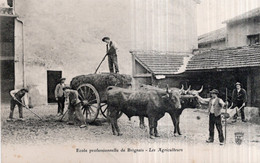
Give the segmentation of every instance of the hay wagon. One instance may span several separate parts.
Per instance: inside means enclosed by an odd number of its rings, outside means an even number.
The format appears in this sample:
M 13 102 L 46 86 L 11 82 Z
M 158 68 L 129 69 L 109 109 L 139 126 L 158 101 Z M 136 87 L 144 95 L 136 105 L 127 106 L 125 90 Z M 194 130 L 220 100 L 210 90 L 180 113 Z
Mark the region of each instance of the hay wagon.
M 70 84 L 71 88 L 77 90 L 79 95 L 79 99 L 80 99 L 82 103 L 82 107 L 83 115 L 86 116 L 86 121 L 89 123 L 94 122 L 98 116 L 100 112 L 106 119 L 107 115 L 107 102 L 106 91 L 107 87 L 111 86 L 115 86 L 124 88 L 128 88 L 131 84 L 132 79 L 131 76 L 122 74 L 111 74 L 108 73 L 104 74 L 93 74 L 83 75 L 77 76 L 73 78 Z M 121 117 L 121 114 L 117 115 Z

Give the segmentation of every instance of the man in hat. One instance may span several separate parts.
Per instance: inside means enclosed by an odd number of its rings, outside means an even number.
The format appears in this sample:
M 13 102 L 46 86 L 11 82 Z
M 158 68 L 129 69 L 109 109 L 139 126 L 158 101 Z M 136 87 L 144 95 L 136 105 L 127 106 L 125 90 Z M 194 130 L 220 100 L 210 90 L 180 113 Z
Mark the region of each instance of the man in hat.
M 246 122 L 245 117 L 244 111 L 244 107 L 246 106 L 247 99 L 247 95 L 246 90 L 241 87 L 241 83 L 237 82 L 235 85 L 236 87 L 237 88 L 233 90 L 232 95 L 232 105 L 231 103 L 232 108 L 235 108 L 236 107 L 241 109 L 237 112 L 240 112 L 241 114 L 241 118 L 242 122 Z M 234 120 L 231 122 L 236 122 L 237 116 L 238 118 L 238 113 L 236 113 L 234 117 Z
M 81 108 L 81 102 L 78 97 L 78 92 L 75 90 L 73 90 L 68 87 L 64 87 L 64 90 L 67 95 L 68 95 L 69 99 L 69 103 L 68 110 L 69 108 L 68 115 L 68 123 L 66 124 L 71 125 L 75 124 L 74 123 L 74 118 L 73 116 L 75 112 L 75 114 L 77 119 L 79 119 L 81 123 L 80 128 L 84 128 L 88 126 L 86 126 L 86 122 L 85 118 L 82 113 Z
M 118 48 L 115 42 L 111 40 L 110 39 L 109 37 L 105 37 L 101 40 L 107 44 L 106 46 L 107 52 L 106 50 L 108 57 L 108 62 L 110 73 L 119 73 L 119 69 L 118 65 L 117 56 Z M 115 67 L 115 71 L 114 69 Z
M 26 93 L 30 92 L 27 90 L 29 89 L 23 88 L 22 89 L 18 89 L 10 91 L 10 94 L 12 98 L 11 97 L 10 105 L 11 103 L 10 108 L 10 114 L 8 119 L 6 120 L 9 121 L 13 121 L 13 114 L 15 106 L 17 105 L 19 110 L 19 120 L 23 121 L 23 107 L 21 103 L 22 103 L 26 106 L 28 106 L 28 100 L 26 95 L 25 97 Z
M 58 104 L 58 111 L 57 116 L 63 115 L 65 103 L 65 96 L 63 88 L 65 87 L 65 82 L 66 78 L 61 78 L 59 83 L 56 85 L 55 92 L 55 98 Z
M 204 104 L 208 104 L 209 120 L 209 139 L 205 142 L 209 143 L 213 143 L 214 141 L 214 126 L 216 126 L 218 132 L 220 145 L 223 145 L 224 143 L 224 139 L 222 127 L 221 120 L 221 109 L 226 105 L 222 99 L 218 97 L 219 91 L 216 89 L 212 89 L 214 90 L 210 91 L 211 98 L 201 98 L 198 94 L 196 95 L 198 98 L 199 102 L 203 103 Z

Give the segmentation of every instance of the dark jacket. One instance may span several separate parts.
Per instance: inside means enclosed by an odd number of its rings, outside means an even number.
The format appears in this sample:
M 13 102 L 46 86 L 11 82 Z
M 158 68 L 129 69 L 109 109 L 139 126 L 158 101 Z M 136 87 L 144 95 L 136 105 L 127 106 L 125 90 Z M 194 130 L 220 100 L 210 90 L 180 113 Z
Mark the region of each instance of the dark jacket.
M 237 91 L 237 89 L 234 89 L 232 93 L 232 101 L 234 104 L 241 103 L 246 103 L 247 101 L 247 94 L 245 90 L 246 89 L 241 88 L 240 92 Z
M 107 55 L 110 55 L 117 54 L 116 49 L 117 51 L 117 48 L 113 42 L 111 40 L 108 47 L 108 44 L 107 47 Z

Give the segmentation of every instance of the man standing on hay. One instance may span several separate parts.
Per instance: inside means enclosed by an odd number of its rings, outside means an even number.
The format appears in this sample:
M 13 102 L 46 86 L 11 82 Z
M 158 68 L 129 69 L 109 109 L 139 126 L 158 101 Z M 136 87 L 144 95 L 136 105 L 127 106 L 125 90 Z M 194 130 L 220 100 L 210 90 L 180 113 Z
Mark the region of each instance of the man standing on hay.
M 247 95 L 246 90 L 241 87 L 241 83 L 237 82 L 235 85 L 236 87 L 237 88 L 233 90 L 232 95 L 232 105 L 231 103 L 232 108 L 236 108 L 237 107 L 239 109 L 235 115 L 233 121 L 232 121 L 233 123 L 237 121 L 236 120 L 238 116 L 238 112 L 242 113 L 241 114 L 241 118 L 242 122 L 246 122 L 245 117 L 244 111 L 244 107 L 246 106 L 247 99 Z
M 113 41 L 109 39 L 111 38 L 107 37 L 105 37 L 101 40 L 106 43 L 107 43 L 106 47 L 107 51 L 106 55 L 108 55 L 108 62 L 110 73 L 119 73 L 119 69 L 118 65 L 117 54 L 118 49 L 116 43 Z
M 225 102 L 220 98 L 218 97 L 219 91 L 216 89 L 212 89 L 214 90 L 210 91 L 211 98 L 203 98 L 198 95 L 198 94 L 196 95 L 200 103 L 208 104 L 209 120 L 209 139 L 205 141 L 208 143 L 213 143 L 214 141 L 214 127 L 216 126 L 218 132 L 220 145 L 224 145 L 224 139 L 222 127 L 221 120 L 221 109 L 226 106 L 227 106 L 227 103 L 223 103 Z

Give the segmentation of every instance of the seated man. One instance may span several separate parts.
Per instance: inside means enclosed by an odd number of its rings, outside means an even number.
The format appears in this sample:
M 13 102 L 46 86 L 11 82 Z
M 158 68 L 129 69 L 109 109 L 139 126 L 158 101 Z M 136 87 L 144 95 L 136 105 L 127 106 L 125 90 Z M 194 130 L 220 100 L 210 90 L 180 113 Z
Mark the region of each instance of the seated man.
M 86 122 L 85 118 L 82 113 L 81 108 L 81 102 L 78 97 L 78 92 L 75 90 L 70 89 L 66 87 L 64 88 L 65 92 L 69 98 L 69 103 L 68 110 L 69 108 L 68 115 L 68 123 L 66 124 L 72 125 L 74 124 L 74 120 L 73 116 L 74 112 L 76 116 L 80 121 L 81 123 L 80 128 L 88 127 L 86 126 Z
M 22 104 L 28 105 L 28 101 L 27 96 L 24 95 L 27 93 L 28 93 L 28 89 L 22 88 L 22 89 L 18 90 L 20 89 L 10 91 L 10 94 L 12 98 L 11 97 L 10 105 L 11 103 L 10 108 L 10 114 L 8 119 L 6 120 L 8 121 L 12 121 L 13 119 L 13 114 L 15 106 L 17 105 L 19 110 L 19 120 L 23 121 L 23 106 Z

